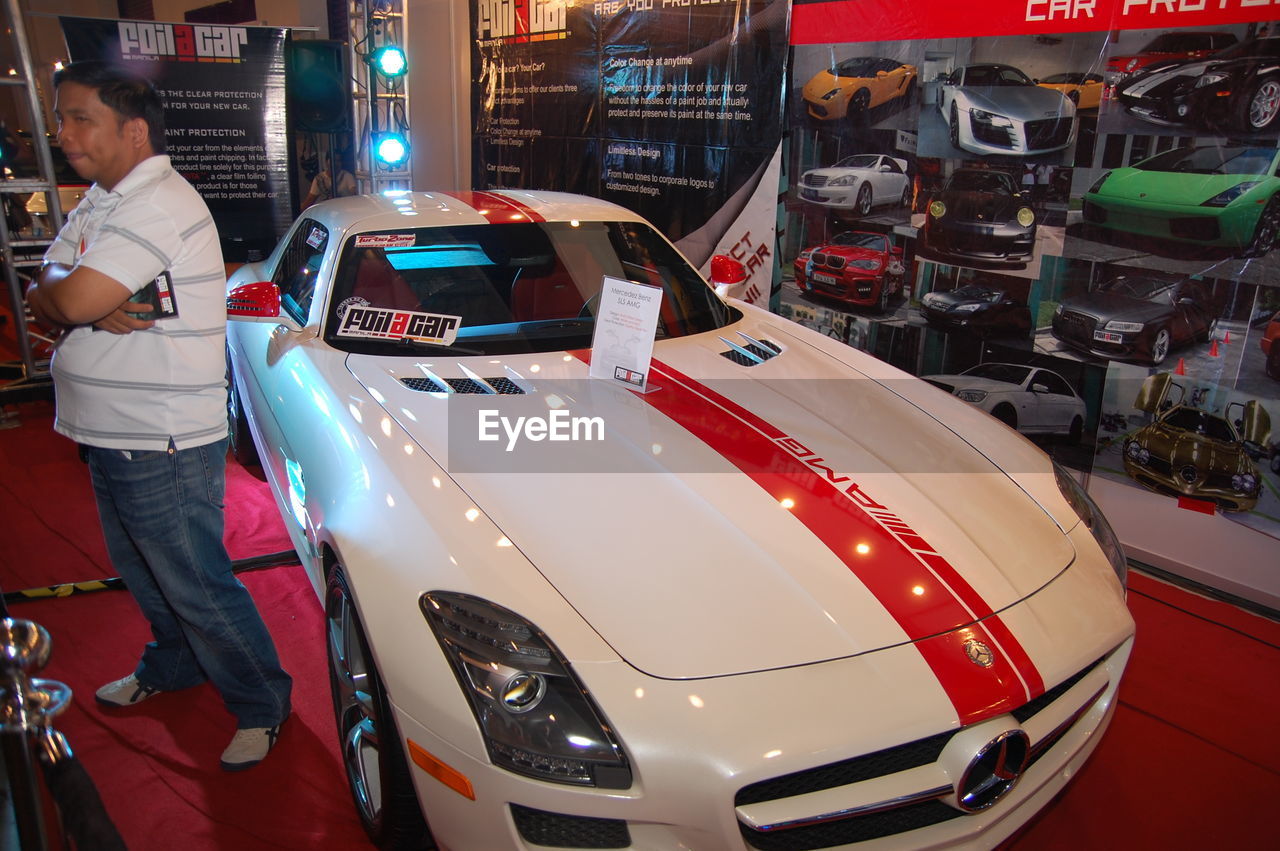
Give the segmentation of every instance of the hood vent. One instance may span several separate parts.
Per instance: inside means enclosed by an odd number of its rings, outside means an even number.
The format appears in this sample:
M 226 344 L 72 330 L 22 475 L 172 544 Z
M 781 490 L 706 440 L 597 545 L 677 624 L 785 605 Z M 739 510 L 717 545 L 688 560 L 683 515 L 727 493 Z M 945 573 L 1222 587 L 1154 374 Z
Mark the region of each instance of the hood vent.
M 763 340 L 757 340 L 741 332 L 737 332 L 747 345 L 739 345 L 721 336 L 720 340 L 729 346 L 730 350 L 719 353 L 724 357 L 741 366 L 755 366 L 771 359 L 781 353 L 781 347 L 771 341 Z
M 492 395 L 518 395 L 526 392 L 508 377 L 480 378 L 463 377 L 443 379 L 435 377 L 410 377 L 400 379 L 402 384 L 412 390 L 423 392 Z

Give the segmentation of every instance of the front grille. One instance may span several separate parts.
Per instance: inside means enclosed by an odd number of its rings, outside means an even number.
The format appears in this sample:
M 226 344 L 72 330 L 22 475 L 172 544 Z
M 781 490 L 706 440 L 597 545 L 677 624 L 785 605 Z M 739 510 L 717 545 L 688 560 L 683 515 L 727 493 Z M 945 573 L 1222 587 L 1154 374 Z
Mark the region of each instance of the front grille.
M 815 174 L 804 177 L 805 185 L 813 187 L 823 187 L 827 185 L 828 181 L 828 176 Z
M 741 833 L 749 845 L 762 851 L 808 851 L 904 833 L 964 816 L 963 812 L 935 798 L 830 821 L 790 828 L 755 830 L 740 822 Z M 739 790 L 734 801 L 736 807 L 788 798 L 876 779 L 934 763 L 957 731 L 949 731 L 873 753 L 754 783 Z M 1101 659 L 1010 713 L 1019 724 L 1024 724 L 1058 700 L 1105 661 Z M 1032 763 L 1044 756 L 1061 737 L 1066 734 L 1097 698 L 1096 694 L 1081 705 L 1065 724 L 1033 744 Z
M 1059 117 L 1055 118 L 1026 122 L 1024 126 L 1027 148 L 1032 150 L 1065 145 L 1070 137 L 1072 122 L 1070 118 Z
M 1173 238 L 1206 241 L 1215 240 L 1220 237 L 1220 231 L 1218 219 L 1209 217 L 1187 217 L 1170 219 L 1169 224 L 1170 232 Z
M 846 264 L 846 258 L 840 255 L 833 255 L 820 252 L 816 252 L 812 256 L 813 263 L 815 267 L 823 267 L 835 270 L 843 269 Z
M 1068 329 L 1079 332 L 1090 339 L 1097 322 L 1094 318 L 1074 311 L 1064 309 L 1059 318 L 1059 322 Z
M 475 380 L 468 378 L 454 378 L 442 379 L 449 387 L 443 386 L 438 380 L 426 377 L 408 377 L 400 379 L 402 384 L 412 390 L 423 392 L 432 392 L 441 393 L 451 391 L 460 394 L 486 394 L 490 391 Z M 495 377 L 483 379 L 498 395 L 522 395 L 525 391 L 507 377 Z
M 629 847 L 631 843 L 627 822 L 619 820 L 559 814 L 511 804 L 512 817 L 519 833 L 525 841 L 535 845 L 563 848 L 615 849 Z

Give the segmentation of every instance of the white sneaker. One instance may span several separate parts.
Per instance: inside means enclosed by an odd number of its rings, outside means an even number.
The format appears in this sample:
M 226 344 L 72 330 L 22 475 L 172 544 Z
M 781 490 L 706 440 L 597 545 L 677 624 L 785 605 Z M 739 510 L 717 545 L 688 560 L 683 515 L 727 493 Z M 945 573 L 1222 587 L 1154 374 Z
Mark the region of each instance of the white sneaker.
M 114 707 L 125 707 L 137 704 L 160 692 L 160 690 L 147 686 L 139 682 L 133 673 L 123 678 L 105 685 L 98 689 L 95 694 L 95 699 L 100 703 Z
M 221 768 L 227 771 L 238 771 L 250 768 L 263 760 L 274 745 L 279 735 L 280 725 L 267 728 L 245 728 L 237 730 L 230 743 L 221 756 Z

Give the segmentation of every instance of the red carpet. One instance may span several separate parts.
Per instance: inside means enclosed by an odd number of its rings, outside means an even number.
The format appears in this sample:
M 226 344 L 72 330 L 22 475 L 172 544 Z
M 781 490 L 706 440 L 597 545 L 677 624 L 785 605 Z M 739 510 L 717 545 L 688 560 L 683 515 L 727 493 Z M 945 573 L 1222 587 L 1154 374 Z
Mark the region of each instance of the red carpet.
M 295 677 L 294 712 L 272 757 L 252 771 L 226 775 L 216 763 L 235 726 L 210 686 L 158 697 L 131 711 L 109 711 L 92 702 L 93 688 L 130 670 L 148 630 L 126 592 L 113 591 L 11 604 L 11 614 L 42 623 L 54 637 L 53 661 L 43 675 L 66 682 L 76 693 L 75 703 L 58 722 L 97 784 L 128 846 L 135 851 L 170 849 L 180 842 L 183 851 L 369 848 L 352 808 L 337 750 L 325 668 L 322 613 L 300 567 L 290 565 L 243 574 L 276 640 L 285 666 Z M 1138 623 L 1138 641 L 1114 724 L 1089 763 L 1057 802 L 1007 847 L 1021 851 L 1127 848 L 1133 849 L 1274 848 L 1276 832 L 1269 809 L 1280 796 L 1280 624 L 1139 574 L 1131 574 L 1130 606 Z M 52 433 L 50 406 L 33 403 L 16 408 L 21 426 L 0 431 L 0 510 L 5 538 L 0 554 L 0 585 L 6 591 L 110 576 L 85 471 L 69 442 Z M 234 559 L 285 551 L 288 541 L 266 487 L 232 464 L 228 473 L 228 545 Z

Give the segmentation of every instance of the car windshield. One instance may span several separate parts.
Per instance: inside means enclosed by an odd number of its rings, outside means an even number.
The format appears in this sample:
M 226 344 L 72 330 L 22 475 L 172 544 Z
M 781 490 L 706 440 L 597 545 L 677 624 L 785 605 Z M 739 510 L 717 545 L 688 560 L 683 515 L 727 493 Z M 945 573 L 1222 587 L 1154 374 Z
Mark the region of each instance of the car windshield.
M 965 71 L 963 85 L 968 86 L 1031 86 L 1035 84 L 1023 72 L 1010 66 L 996 65 L 969 66 Z
M 554 351 L 590 347 L 604 276 L 661 288 L 657 338 L 677 337 L 717 329 L 737 319 L 741 314 L 726 305 L 665 238 L 644 223 L 630 222 L 532 222 L 405 229 L 350 235 L 341 249 L 326 318 L 325 339 L 340 350 L 379 354 L 403 354 L 411 339 L 354 329 L 342 319 L 353 306 L 374 325 L 380 316 L 390 322 L 394 313 L 421 324 L 435 317 L 456 317 L 455 352 L 471 355 Z
M 1171 427 L 1204 436 L 1216 440 L 1228 442 L 1236 442 L 1236 436 L 1226 420 L 1197 409 L 1186 407 L 1177 407 L 1166 416 L 1164 422 Z
M 1141 53 L 1175 53 L 1201 51 L 1212 48 L 1213 42 L 1210 33 L 1177 33 L 1171 32 L 1162 34 L 1148 43 L 1142 48 Z
M 1099 287 L 1100 291 L 1147 301 L 1155 300 L 1172 289 L 1173 285 L 1171 282 L 1155 279 L 1126 277 L 1121 276 L 1103 284 Z
M 1031 367 L 1012 364 L 990 363 L 988 364 L 981 364 L 964 371 L 962 375 L 1021 385 L 1027 377 Z
M 1133 165 L 1138 170 L 1210 174 L 1249 175 L 1270 175 L 1277 152 L 1275 148 L 1228 146 L 1206 146 L 1190 148 L 1176 148 Z
M 1003 172 L 987 170 L 963 169 L 952 174 L 946 185 L 947 190 L 992 192 L 1013 194 L 1014 190 L 1011 178 Z
M 840 234 L 833 238 L 830 245 L 842 247 L 864 247 L 882 251 L 886 250 L 887 243 L 884 235 L 858 232 Z
M 835 168 L 858 168 L 867 169 L 876 167 L 879 162 L 880 157 L 876 155 L 854 155 L 841 160 L 835 164 Z
M 854 77 L 873 76 L 880 68 L 883 60 L 873 57 L 857 57 L 842 61 L 830 69 L 831 74 L 838 77 Z
M 1280 38 L 1265 38 L 1240 42 L 1214 54 L 1210 59 L 1217 60 L 1230 60 L 1239 58 L 1260 57 L 1280 57 Z
M 955 294 L 969 300 L 990 303 L 995 303 L 999 302 L 1003 295 L 1002 291 L 995 290 L 979 285 L 971 285 L 963 286 L 955 290 Z
M 1041 83 L 1047 84 L 1068 85 L 1081 85 L 1092 81 L 1092 75 L 1088 75 L 1083 73 L 1064 73 L 1047 76 L 1041 79 Z

